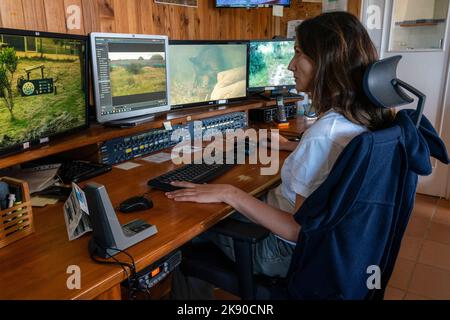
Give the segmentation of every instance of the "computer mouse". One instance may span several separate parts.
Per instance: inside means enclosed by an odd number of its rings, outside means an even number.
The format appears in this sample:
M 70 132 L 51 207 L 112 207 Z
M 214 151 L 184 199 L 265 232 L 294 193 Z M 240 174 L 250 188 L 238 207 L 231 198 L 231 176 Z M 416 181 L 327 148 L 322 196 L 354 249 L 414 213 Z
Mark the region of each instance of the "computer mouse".
M 122 202 L 119 206 L 119 211 L 123 213 L 131 213 L 150 209 L 153 207 L 153 203 L 151 199 L 147 197 L 143 196 L 137 196 L 126 200 Z

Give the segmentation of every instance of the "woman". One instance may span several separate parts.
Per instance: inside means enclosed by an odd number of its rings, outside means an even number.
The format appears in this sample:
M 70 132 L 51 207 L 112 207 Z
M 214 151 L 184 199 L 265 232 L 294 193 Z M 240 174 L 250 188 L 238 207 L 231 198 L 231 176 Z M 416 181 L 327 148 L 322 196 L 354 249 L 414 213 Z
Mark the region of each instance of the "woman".
M 319 119 L 307 130 L 299 143 L 290 142 L 280 136 L 280 149 L 293 152 L 286 160 L 281 172 L 282 183 L 279 187 L 269 192 L 266 203 L 231 185 L 199 185 L 183 182 L 174 182 L 173 185 L 185 188 L 174 192 L 167 193 L 167 197 L 179 201 L 210 203 L 224 202 L 231 206 L 247 218 L 263 226 L 271 231 L 272 235 L 256 247 L 256 255 L 254 263 L 254 272 L 274 276 L 286 276 L 294 247 L 299 235 L 301 227 L 293 218 L 293 214 L 301 207 L 303 203 L 326 179 L 340 154 L 352 139 L 368 130 L 378 130 L 389 126 L 395 118 L 392 111 L 378 108 L 369 101 L 362 88 L 363 75 L 368 65 L 377 60 L 377 52 L 366 30 L 355 16 L 344 12 L 334 12 L 321 15 L 303 22 L 297 29 L 297 39 L 295 47 L 295 55 L 288 68 L 294 75 L 298 92 L 310 92 L 315 110 L 319 115 Z M 233 260 L 232 244 L 223 239 L 213 239 Z

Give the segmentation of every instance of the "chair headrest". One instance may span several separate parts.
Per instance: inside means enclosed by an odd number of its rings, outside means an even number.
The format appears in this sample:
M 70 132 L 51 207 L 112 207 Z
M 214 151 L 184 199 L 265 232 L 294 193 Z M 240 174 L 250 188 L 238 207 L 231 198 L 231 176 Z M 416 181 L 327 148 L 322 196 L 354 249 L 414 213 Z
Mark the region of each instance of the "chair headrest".
M 412 103 L 414 100 L 405 93 L 397 84 L 397 66 L 402 57 L 403 56 L 394 56 L 375 62 L 369 66 L 365 73 L 363 81 L 363 87 L 366 94 L 373 104 L 381 108 L 391 108 Z

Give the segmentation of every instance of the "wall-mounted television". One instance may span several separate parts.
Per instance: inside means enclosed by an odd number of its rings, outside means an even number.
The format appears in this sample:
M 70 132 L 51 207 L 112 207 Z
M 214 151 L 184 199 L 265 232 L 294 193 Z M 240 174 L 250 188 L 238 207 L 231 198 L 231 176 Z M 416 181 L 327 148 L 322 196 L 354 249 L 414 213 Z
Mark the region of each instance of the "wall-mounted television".
M 263 7 L 267 7 L 276 5 L 289 7 L 291 2 L 291 0 L 277 0 L 273 1 L 261 0 L 216 0 L 216 7 L 219 8 L 246 8 Z
M 39 32 L 0 28 L 0 106 L 0 152 L 1 156 L 25 150 L 34 146 L 46 143 L 55 137 L 64 134 L 73 133 L 88 127 L 87 104 L 88 81 L 87 44 L 89 39 L 85 36 Z
M 170 41 L 169 50 L 169 61 L 171 66 L 170 73 L 170 92 L 172 109 L 205 105 L 226 104 L 230 102 L 245 99 L 247 96 L 247 60 L 248 42 L 244 41 Z

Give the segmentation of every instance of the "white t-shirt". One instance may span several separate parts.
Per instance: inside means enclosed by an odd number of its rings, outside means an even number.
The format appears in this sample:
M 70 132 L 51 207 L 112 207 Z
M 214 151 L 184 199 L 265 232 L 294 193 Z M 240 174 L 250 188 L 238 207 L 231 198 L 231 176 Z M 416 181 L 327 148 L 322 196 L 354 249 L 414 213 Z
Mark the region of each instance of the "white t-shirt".
M 281 171 L 281 176 L 282 182 L 280 186 L 282 194 L 288 201 L 295 205 L 296 197 L 297 194 L 307 198 L 325 181 L 342 151 L 355 137 L 367 131 L 367 127 L 353 123 L 337 112 L 330 110 L 314 123 L 304 134 L 298 146 L 285 161 Z

